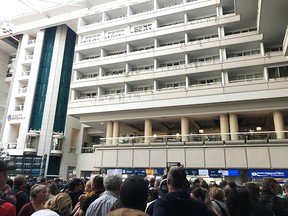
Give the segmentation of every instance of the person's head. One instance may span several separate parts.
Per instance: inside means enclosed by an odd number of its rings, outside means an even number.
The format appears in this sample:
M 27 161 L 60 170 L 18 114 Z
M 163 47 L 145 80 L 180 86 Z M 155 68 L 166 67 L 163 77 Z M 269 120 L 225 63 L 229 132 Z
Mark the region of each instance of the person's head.
M 72 210 L 72 201 L 70 197 L 67 193 L 63 192 L 64 193 L 60 193 L 55 196 L 47 201 L 44 206 L 47 209 L 49 209 L 56 212 L 57 213 L 62 216 L 69 216 Z
M 93 179 L 93 185 L 92 183 L 93 187 L 92 185 L 94 191 L 96 192 L 99 191 L 104 191 L 103 178 L 100 176 L 95 176 Z
M 260 189 L 259 185 L 253 182 L 249 182 L 245 184 L 245 187 L 249 194 L 251 200 L 258 200 L 258 199 L 260 195 Z
M 167 176 L 167 180 L 168 190 L 170 192 L 178 191 L 182 191 L 184 183 L 185 183 L 186 179 L 186 173 L 184 169 L 184 168 L 176 166 L 171 166 Z
M 222 180 L 219 185 L 223 190 L 228 184 L 229 183 L 225 180 Z
M 121 209 L 117 209 L 108 213 L 107 216 L 150 216 L 144 212 L 140 210 L 127 208 L 119 208 Z
M 114 194 L 115 192 L 118 196 L 122 182 L 122 177 L 120 175 L 116 175 L 112 174 L 113 175 L 107 175 L 104 177 L 104 181 L 103 182 L 105 190 L 114 192 Z
M 155 182 L 156 180 L 153 176 L 151 179 L 150 177 L 149 184 L 150 187 L 155 187 Z
M 194 188 L 199 187 L 200 187 L 200 179 L 198 178 L 194 180 L 193 183 Z
M 204 190 L 206 190 L 200 187 L 195 187 L 197 188 L 193 189 L 191 193 L 193 197 L 203 202 L 204 202 L 207 194 Z
M 237 187 L 236 183 L 232 181 L 228 183 L 228 186 L 232 189 L 236 189 Z
M 6 184 L 8 178 L 7 173 L 9 170 L 13 170 L 16 168 L 13 166 L 9 166 L 6 162 L 1 159 L 0 160 L 0 191 L 4 189 L 3 188 Z
M 146 207 L 148 194 L 148 185 L 146 181 L 145 181 L 143 177 L 136 175 L 127 178 L 122 185 L 120 189 L 120 194 L 118 203 L 117 208 L 127 208 L 138 209 L 144 211 Z
M 83 184 L 82 180 L 78 178 L 75 178 L 70 182 L 69 187 L 70 191 L 75 191 L 77 192 L 83 190 Z
M 224 201 L 225 197 L 223 189 L 217 187 L 213 187 L 212 189 L 211 187 L 210 194 L 212 200 Z
M 269 192 L 273 193 L 273 194 L 277 195 L 279 190 L 278 183 L 275 179 L 267 177 L 268 178 L 263 178 L 262 185 L 262 191 Z
M 35 184 L 31 187 L 30 192 L 30 196 L 32 201 L 37 199 L 38 201 L 38 199 L 43 202 L 46 199 L 47 195 L 47 186 L 42 184 Z
M 59 189 L 56 183 L 54 182 L 53 182 L 49 184 L 48 187 L 48 191 L 50 194 L 55 196 L 56 195 L 59 193 Z
M 207 190 L 209 190 L 209 186 L 207 182 L 203 179 L 201 179 L 200 183 L 200 187 L 203 188 Z
M 86 193 L 89 193 L 93 191 L 93 182 L 94 181 L 90 180 L 86 182 L 84 190 Z
M 21 175 L 17 175 L 14 179 L 14 185 L 15 187 L 24 188 L 26 186 L 27 182 L 26 178 L 24 177 L 26 176 Z

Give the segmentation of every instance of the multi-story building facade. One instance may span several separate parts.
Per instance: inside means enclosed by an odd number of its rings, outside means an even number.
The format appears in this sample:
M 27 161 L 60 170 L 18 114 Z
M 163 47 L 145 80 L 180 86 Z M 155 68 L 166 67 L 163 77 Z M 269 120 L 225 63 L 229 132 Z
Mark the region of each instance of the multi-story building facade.
M 286 135 L 287 125 L 287 58 L 283 52 L 283 42 L 286 24 L 283 29 L 280 22 L 274 38 L 268 38 L 270 34 L 265 25 L 264 3 L 253 1 L 216 1 L 150 0 L 152 1 L 122 2 L 102 8 L 93 14 L 81 17 L 77 27 L 78 42 L 75 48 L 75 57 L 68 114 L 79 117 L 81 123 L 87 125 L 84 131 L 82 153 L 88 145 L 96 150 L 94 154 L 85 153 L 79 154 L 78 161 L 83 161 L 90 156 L 92 162 L 90 169 L 86 163 L 79 163 L 78 171 L 99 168 L 164 168 L 167 162 L 179 161 L 187 168 L 241 169 L 258 168 L 262 169 L 287 168 L 285 156 L 288 152 Z
M 65 123 L 55 116 L 60 78 L 55 73 L 55 86 L 49 82 L 45 101 L 43 121 L 31 126 L 36 120 L 34 101 L 41 59 L 44 34 L 40 31 L 32 36 L 23 34 L 17 62 L 16 72 L 13 84 L 12 99 L 7 110 L 12 114 L 17 106 L 24 106 L 23 122 L 6 122 L 2 140 L 4 147 L 17 140 L 16 148 L 10 150 L 10 154 L 20 155 L 24 153 L 57 157 L 48 161 L 54 161 L 58 168 L 53 174 L 64 176 L 71 167 L 76 167 L 76 176 L 87 176 L 102 169 L 129 168 L 164 168 L 167 162 L 180 162 L 188 169 L 239 169 L 245 173 L 247 169 L 287 169 L 288 142 L 287 138 L 288 116 L 287 47 L 285 13 L 283 9 L 287 4 L 284 0 L 272 5 L 269 1 L 217 0 L 140 0 L 136 1 L 112 1 L 105 3 L 96 3 L 90 0 L 90 7 L 65 17 L 61 15 L 57 24 L 69 23 L 73 20 L 77 19 L 75 52 L 71 78 L 70 93 L 67 114 L 74 124 Z M 51 154 L 54 137 L 58 136 L 57 142 L 63 142 L 60 157 Z M 36 74 L 29 79 L 20 79 L 22 72 L 27 69 Z M 24 58 L 33 49 L 33 64 L 26 66 Z M 26 146 L 32 138 L 38 145 L 27 153 Z M 26 97 L 19 95 L 19 90 L 28 86 Z M 58 62 L 57 53 L 55 57 L 55 67 L 61 67 L 63 61 Z M 30 47 L 27 43 L 36 39 L 35 46 Z M 75 153 L 69 153 L 73 147 L 77 147 Z M 268 11 L 275 14 L 267 19 Z M 60 129 L 54 129 L 57 124 L 62 125 Z M 45 27 L 51 27 L 51 23 L 46 22 Z M 77 118 L 82 126 L 76 126 Z M 63 46 L 60 36 L 58 45 Z M 35 53 L 38 59 L 34 60 Z

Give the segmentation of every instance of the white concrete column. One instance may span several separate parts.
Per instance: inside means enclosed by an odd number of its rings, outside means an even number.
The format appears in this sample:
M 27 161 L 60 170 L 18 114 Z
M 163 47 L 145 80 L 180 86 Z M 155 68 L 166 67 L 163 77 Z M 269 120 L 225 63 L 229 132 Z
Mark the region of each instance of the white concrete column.
M 284 122 L 283 115 L 281 111 L 274 111 L 273 114 L 274 126 L 277 140 L 278 139 L 283 139 L 287 138 L 285 137 L 285 133 L 283 132 L 284 130 Z
M 226 114 L 220 114 L 220 126 L 221 134 L 221 138 L 223 141 L 228 140 L 229 140 L 229 126 L 228 115 Z
M 268 68 L 266 67 L 264 67 L 264 77 L 265 81 L 269 82 L 267 81 L 269 81 L 269 77 Z
M 223 71 L 221 72 L 222 84 L 223 86 L 227 86 L 225 85 L 229 83 L 228 71 L 227 73 L 227 71 Z
M 260 44 L 260 54 L 263 56 L 265 56 L 265 51 L 264 44 L 262 41 Z
M 150 143 L 150 140 L 152 136 L 152 120 L 148 119 L 145 119 L 145 126 L 144 133 L 145 139 L 145 143 L 148 143 L 146 144 Z
M 106 143 L 107 145 L 112 144 L 112 140 L 111 139 L 113 135 L 113 123 L 114 122 L 110 121 L 108 123 L 107 121 L 106 134 Z
M 191 62 L 189 62 L 189 57 L 187 53 L 185 55 L 185 65 L 187 65 Z
M 117 145 L 118 141 L 118 139 L 120 131 L 120 123 L 118 121 L 114 121 L 113 124 L 113 145 Z
M 189 127 L 189 119 L 186 117 L 182 117 L 181 120 L 181 134 L 182 142 L 184 142 L 188 141 Z
M 188 20 L 188 16 L 185 12 L 184 17 L 184 24 L 187 24 Z M 185 32 L 185 34 L 186 34 L 186 33 Z
M 238 115 L 233 113 L 230 113 L 229 116 L 230 129 L 231 135 L 231 140 L 239 140 L 239 136 L 238 134 L 239 130 L 238 119 Z
M 218 18 L 221 18 L 219 17 L 223 16 L 223 10 L 222 6 L 218 6 L 217 8 L 216 6 L 216 13 Z

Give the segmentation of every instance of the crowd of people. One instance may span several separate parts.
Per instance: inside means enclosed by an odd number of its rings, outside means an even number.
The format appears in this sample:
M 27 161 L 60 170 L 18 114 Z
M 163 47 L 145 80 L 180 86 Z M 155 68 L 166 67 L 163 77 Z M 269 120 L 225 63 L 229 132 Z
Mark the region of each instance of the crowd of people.
M 288 216 L 288 181 L 281 187 L 275 179 L 271 178 L 264 178 L 260 183 L 249 182 L 240 186 L 233 182 L 227 182 L 223 180 L 218 186 L 216 183 L 210 185 L 203 179 L 199 178 L 190 183 L 187 179 L 185 170 L 181 167 L 175 166 L 170 167 L 169 171 L 161 180 L 149 179 L 136 175 L 131 176 L 123 180 L 121 175 L 115 175 L 95 176 L 89 180 L 76 178 L 71 179 L 66 182 L 58 178 L 51 180 L 34 178 L 29 180 L 24 175 L 17 175 L 12 181 L 8 176 L 8 171 L 13 168 L 0 159 L 0 216 L 7 216 L 107 216 L 182 216 L 186 215 L 201 216 Z

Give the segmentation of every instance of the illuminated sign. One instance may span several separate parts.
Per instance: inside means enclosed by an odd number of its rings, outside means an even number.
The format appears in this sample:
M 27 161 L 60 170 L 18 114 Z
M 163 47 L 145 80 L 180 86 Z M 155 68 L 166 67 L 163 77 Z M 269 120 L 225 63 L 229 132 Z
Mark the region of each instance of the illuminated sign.
M 288 170 L 248 170 L 247 173 L 249 177 L 256 178 L 262 178 L 266 177 L 277 178 L 288 178 Z

